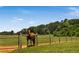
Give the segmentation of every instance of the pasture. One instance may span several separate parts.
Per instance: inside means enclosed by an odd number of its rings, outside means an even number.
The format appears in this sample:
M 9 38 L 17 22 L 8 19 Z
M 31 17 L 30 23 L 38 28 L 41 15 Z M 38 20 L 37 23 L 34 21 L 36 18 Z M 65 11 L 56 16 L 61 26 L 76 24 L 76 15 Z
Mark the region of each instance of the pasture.
M 17 44 L 18 40 L 18 36 L 16 35 L 0 35 L 0 46 L 5 46 L 3 47 L 8 46 L 16 46 L 16 50 L 13 51 L 13 50 L 9 52 L 16 52 L 14 53 L 21 52 L 21 53 L 24 52 L 22 53 L 31 52 L 31 53 L 34 52 L 32 53 L 36 52 L 34 53 L 39 52 L 39 53 L 42 52 L 40 53 L 45 52 L 43 53 L 48 52 L 79 52 L 79 37 L 54 37 L 52 34 L 49 38 L 49 35 L 39 35 L 38 38 L 38 46 L 36 45 L 35 47 L 31 47 L 27 48 L 25 47 L 22 49 L 18 49 L 17 45 L 18 47 L 18 42 Z M 22 42 L 22 46 L 26 46 L 26 39 L 25 35 L 21 35 L 20 38 Z M 7 50 L 6 52 L 8 52 Z M 50 39 L 51 39 L 51 40 L 50 41 Z

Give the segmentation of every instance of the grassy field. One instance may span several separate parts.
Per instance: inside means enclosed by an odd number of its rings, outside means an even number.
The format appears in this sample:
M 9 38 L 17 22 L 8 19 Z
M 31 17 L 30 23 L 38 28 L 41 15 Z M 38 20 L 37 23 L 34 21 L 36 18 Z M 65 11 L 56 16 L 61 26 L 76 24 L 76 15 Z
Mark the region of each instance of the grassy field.
M 0 35 L 0 45 L 17 45 L 18 40 L 18 36 L 16 35 Z M 73 38 L 69 37 L 53 37 L 51 34 L 51 42 L 59 42 L 60 39 L 60 43 L 63 42 L 71 41 L 75 40 L 75 41 L 79 39 L 79 37 L 71 37 Z M 49 35 L 39 35 L 38 38 L 38 44 L 45 43 L 50 43 L 50 40 Z M 21 35 L 20 38 L 22 42 L 23 45 L 26 45 L 26 37 L 23 35 Z
M 52 46 L 49 45 L 39 46 L 27 48 L 22 49 L 18 49 L 11 52 L 15 53 L 19 53 L 17 52 L 22 53 L 79 53 L 79 42 L 70 42 L 72 43 L 68 42 L 66 43 L 56 44 L 50 45 Z
M 24 52 L 22 53 L 27 52 L 79 52 L 79 37 L 53 37 L 53 35 L 51 35 L 51 40 L 52 44 L 50 46 L 50 40 L 49 35 L 39 35 L 38 38 L 38 46 L 27 48 L 22 49 L 18 49 L 14 51 L 11 52 Z M 16 35 L 0 35 L 0 46 L 6 46 L 17 45 L 18 40 L 18 36 Z M 22 45 L 26 45 L 26 37 L 23 35 L 21 35 L 20 38 L 22 42 Z M 42 44 L 44 45 L 41 45 Z

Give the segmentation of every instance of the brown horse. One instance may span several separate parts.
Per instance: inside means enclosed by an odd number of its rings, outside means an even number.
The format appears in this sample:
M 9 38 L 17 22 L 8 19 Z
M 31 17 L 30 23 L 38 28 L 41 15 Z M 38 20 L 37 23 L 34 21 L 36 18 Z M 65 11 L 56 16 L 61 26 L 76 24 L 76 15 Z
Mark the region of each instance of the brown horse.
M 35 41 L 37 34 L 36 33 L 31 31 L 32 30 L 28 30 L 26 31 L 27 43 L 27 47 L 31 46 L 35 46 Z M 29 43 L 30 40 L 30 45 Z

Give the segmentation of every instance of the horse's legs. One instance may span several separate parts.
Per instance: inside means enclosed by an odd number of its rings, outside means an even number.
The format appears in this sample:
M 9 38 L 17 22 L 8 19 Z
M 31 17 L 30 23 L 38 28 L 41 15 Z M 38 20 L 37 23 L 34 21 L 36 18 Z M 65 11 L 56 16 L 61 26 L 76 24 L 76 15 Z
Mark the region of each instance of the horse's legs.
M 30 38 L 30 46 L 32 46 L 32 40 Z
M 33 40 L 33 46 L 35 46 L 35 37 Z
M 27 47 L 29 47 L 29 39 L 27 37 Z

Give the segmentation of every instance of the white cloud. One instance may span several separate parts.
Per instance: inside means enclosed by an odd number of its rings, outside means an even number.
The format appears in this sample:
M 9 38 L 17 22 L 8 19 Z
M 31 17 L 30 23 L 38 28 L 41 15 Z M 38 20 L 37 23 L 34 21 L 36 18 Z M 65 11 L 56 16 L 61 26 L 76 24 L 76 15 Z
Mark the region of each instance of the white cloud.
M 16 19 L 19 21 L 20 21 L 24 20 L 21 18 Z
M 22 21 L 23 19 L 24 18 L 14 17 L 14 19 L 18 21 Z
M 74 11 L 78 11 L 78 9 L 74 7 L 70 7 L 69 9 Z
M 79 9 L 74 7 L 70 7 L 69 10 L 71 10 L 69 13 L 70 15 L 79 16 Z
M 13 17 L 12 23 L 13 22 L 19 22 L 25 20 L 23 18 L 17 17 Z

